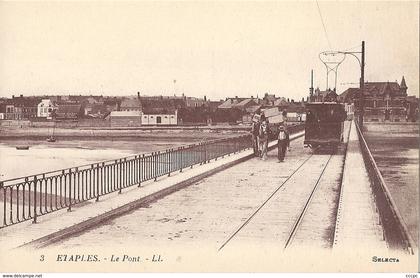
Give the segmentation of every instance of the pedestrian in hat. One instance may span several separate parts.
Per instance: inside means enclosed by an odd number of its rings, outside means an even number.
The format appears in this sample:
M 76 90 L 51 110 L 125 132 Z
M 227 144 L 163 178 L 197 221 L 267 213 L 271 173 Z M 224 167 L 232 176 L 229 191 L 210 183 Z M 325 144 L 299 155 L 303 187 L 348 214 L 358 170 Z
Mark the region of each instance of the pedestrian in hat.
M 283 123 L 281 123 L 279 127 L 278 140 L 278 145 L 277 143 L 278 149 L 278 160 L 279 162 L 283 162 L 285 157 L 285 152 L 288 146 L 288 136 L 287 131 Z

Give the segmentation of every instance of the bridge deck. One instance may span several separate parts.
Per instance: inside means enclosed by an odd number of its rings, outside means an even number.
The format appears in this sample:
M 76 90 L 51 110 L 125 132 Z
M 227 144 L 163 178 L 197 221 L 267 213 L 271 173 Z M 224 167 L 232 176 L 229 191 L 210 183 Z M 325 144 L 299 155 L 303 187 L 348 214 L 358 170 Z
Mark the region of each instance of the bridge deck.
M 379 224 L 379 216 L 376 210 L 375 204 L 373 197 L 368 174 L 365 167 L 360 147 L 356 128 L 354 122 L 352 122 L 343 177 L 342 190 L 338 215 L 338 223 L 335 232 L 334 248 L 344 248 L 362 246 L 378 249 L 386 247 L 386 243 L 383 238 L 382 228 Z
M 360 244 L 368 239 L 375 247 L 384 247 L 380 232 L 369 187 L 369 181 L 364 173 L 364 165 L 358 147 L 357 135 L 354 126 L 351 130 L 346 163 L 344 167 L 344 148 L 339 149 L 338 153 L 331 155 L 327 152 L 314 153 L 309 149 L 303 148 L 303 137 L 291 142 L 292 151 L 287 153 L 285 163 L 277 163 L 276 150 L 270 152 L 267 161 L 254 158 L 205 178 L 148 205 L 103 223 L 80 234 L 55 243 L 54 247 L 65 248 L 88 248 L 106 243 L 109 248 L 124 248 L 128 242 L 135 242 L 136 246 L 170 248 L 178 245 L 184 248 L 206 245 L 212 249 L 242 247 L 246 244 L 272 247 L 282 249 L 288 246 L 298 247 L 309 246 L 319 248 L 340 247 L 356 241 Z M 41 224 L 22 223 L 0 231 L 1 243 L 2 248 L 10 247 L 17 242 L 28 242 L 79 222 L 84 221 L 150 194 L 200 173 L 249 155 L 252 151 L 248 150 L 217 161 L 176 174 L 171 177 L 148 183 L 141 189 L 135 187 L 123 190 L 123 194 L 112 194 L 102 197 L 100 203 L 89 202 L 69 213 L 63 210 L 40 218 Z M 345 170 L 342 191 L 340 189 L 343 166 Z M 350 125 L 347 121 L 345 136 L 346 140 Z M 336 227 L 337 208 L 339 208 L 339 222 Z M 339 203 L 340 191 L 342 195 Z

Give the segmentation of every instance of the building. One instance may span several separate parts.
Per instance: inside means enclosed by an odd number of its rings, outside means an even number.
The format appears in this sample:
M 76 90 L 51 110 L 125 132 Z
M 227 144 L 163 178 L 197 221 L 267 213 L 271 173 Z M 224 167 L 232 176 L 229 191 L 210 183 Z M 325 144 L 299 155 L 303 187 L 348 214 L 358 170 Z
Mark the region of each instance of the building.
M 110 121 L 110 126 L 113 127 L 136 127 L 141 126 L 142 122 L 142 113 L 139 111 L 111 111 L 111 113 L 105 119 Z
M 118 111 L 120 107 L 121 101 L 119 98 L 113 97 L 106 97 L 108 98 L 104 98 L 103 101 L 105 108 L 107 112 Z
M 37 117 L 41 118 L 52 119 L 52 113 L 55 108 L 51 99 L 42 99 L 40 103 L 37 106 Z
M 206 96 L 203 97 L 205 98 L 187 97 L 184 98 L 186 107 L 201 107 L 208 106 L 209 101 L 208 101 Z
M 415 122 L 419 120 L 419 98 L 414 96 L 407 96 L 405 104 L 406 112 L 406 120 L 408 121 Z
M 139 93 L 137 97 L 133 97 L 127 98 L 122 99 L 119 109 L 121 111 L 141 111 L 142 108 L 141 105 L 139 98 Z
M 254 106 L 258 105 L 257 101 L 255 101 L 253 97 L 251 98 L 247 98 L 237 103 L 232 105 L 233 108 L 236 108 L 244 112 L 246 112 L 246 109 L 252 106 Z
M 238 98 L 236 95 L 235 98 L 226 98 L 226 99 L 223 103 L 218 106 L 218 109 L 230 109 L 234 108 L 235 105 L 247 99 L 245 98 Z
M 395 122 L 406 121 L 407 117 L 407 85 L 403 76 L 401 83 L 395 82 L 365 82 L 363 93 L 364 107 L 364 121 L 374 121 L 378 122 L 390 121 Z M 350 104 L 355 102 L 356 110 L 358 105 L 357 101 L 360 95 L 360 88 L 350 88 L 340 94 L 339 99 L 343 102 Z
M 0 120 L 5 120 L 6 118 L 6 104 L 3 102 L 1 102 L 0 105 Z
M 265 94 L 261 102 L 264 106 L 273 106 L 276 100 L 276 98 L 275 94 L 273 94 L 265 93 Z
M 310 95 L 310 97 L 309 101 L 312 102 L 330 102 L 337 101 L 338 97 L 337 92 L 336 94 L 335 90 L 328 89 L 324 91 L 322 91 L 318 88 L 316 88 L 313 94 Z
M 79 119 L 83 114 L 83 111 L 80 103 L 74 102 L 59 102 L 57 103 L 56 104 L 56 108 L 54 111 L 55 116 L 54 114 L 56 120 L 71 120 L 75 121 Z
M 38 105 L 41 101 L 40 98 L 34 97 L 25 97 L 22 95 L 18 96 L 20 97 L 12 97 L 12 100 L 15 108 L 15 114 L 20 116 L 17 118 L 26 120 L 31 119 L 37 117 Z
M 140 97 L 141 107 L 141 125 L 178 125 L 178 109 L 183 108 L 183 102 L 179 102 L 177 99 L 173 99 L 160 97 L 161 98 L 147 97 Z

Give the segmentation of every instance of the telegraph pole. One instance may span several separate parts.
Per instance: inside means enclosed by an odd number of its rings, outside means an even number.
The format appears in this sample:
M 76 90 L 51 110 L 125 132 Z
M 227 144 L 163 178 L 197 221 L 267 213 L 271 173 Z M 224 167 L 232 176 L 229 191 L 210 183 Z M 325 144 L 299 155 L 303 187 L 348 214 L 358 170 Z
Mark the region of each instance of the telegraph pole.
M 364 83 L 365 85 L 364 78 L 365 56 L 365 41 L 362 41 L 361 61 L 361 75 L 360 79 L 359 106 L 359 124 L 360 128 L 363 128 L 364 107 Z

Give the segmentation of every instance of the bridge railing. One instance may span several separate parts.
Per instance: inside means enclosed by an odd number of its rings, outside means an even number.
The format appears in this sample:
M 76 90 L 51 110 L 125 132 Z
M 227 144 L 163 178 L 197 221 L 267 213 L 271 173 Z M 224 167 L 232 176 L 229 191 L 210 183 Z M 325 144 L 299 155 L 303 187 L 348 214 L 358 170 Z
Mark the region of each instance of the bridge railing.
M 380 219 L 384 233 L 385 239 L 390 248 L 406 250 L 408 253 L 414 254 L 415 243 L 411 237 L 406 226 L 386 184 L 364 137 L 356 121 L 355 122 L 363 157 L 369 176 L 377 208 L 379 213 Z
M 208 141 L 141 155 L 137 155 L 75 167 L 7 180 L 0 181 L 0 228 L 31 219 L 35 222 L 39 216 L 65 208 L 71 210 L 74 205 L 85 201 L 95 199 L 99 201 L 99 197 L 112 192 L 121 191 L 129 186 L 138 185 L 146 181 L 156 179 L 161 176 L 169 175 L 173 172 L 182 170 L 197 164 L 202 164 L 222 156 L 240 151 L 251 147 L 250 135 L 243 135 L 232 138 L 227 138 Z
M 247 134 L 235 137 L 212 140 L 145 154 L 137 155 L 64 169 L 0 181 L 0 229 L 18 223 L 29 220 L 37 221 L 37 217 L 65 208 L 70 211 L 74 205 L 93 199 L 99 200 L 100 196 L 115 192 L 121 193 L 123 189 L 135 185 L 140 186 L 144 181 L 155 180 L 159 177 L 173 173 L 198 164 L 204 164 L 214 159 L 252 147 L 251 135 Z M 303 125 L 290 126 L 290 132 L 294 133 L 303 129 Z

